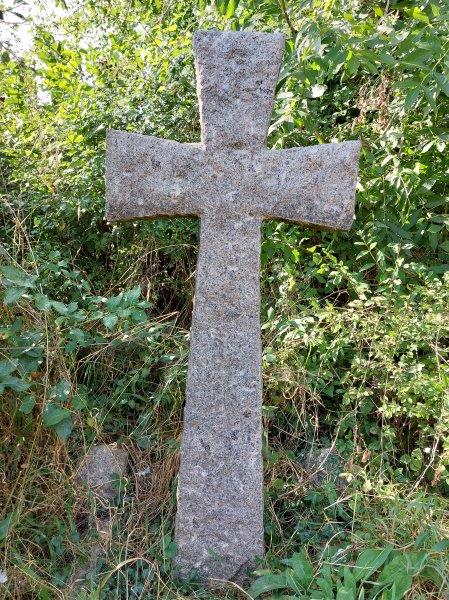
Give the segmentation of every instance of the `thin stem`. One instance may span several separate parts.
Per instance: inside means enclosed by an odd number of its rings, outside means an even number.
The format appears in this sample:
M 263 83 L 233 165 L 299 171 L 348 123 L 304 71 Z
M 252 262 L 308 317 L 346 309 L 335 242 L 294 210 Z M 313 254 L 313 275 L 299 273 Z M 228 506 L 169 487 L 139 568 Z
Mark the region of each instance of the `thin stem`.
M 279 5 L 283 16 L 287 24 L 290 29 L 293 36 L 297 36 L 297 31 L 293 25 L 288 14 L 287 8 L 285 0 L 279 0 Z

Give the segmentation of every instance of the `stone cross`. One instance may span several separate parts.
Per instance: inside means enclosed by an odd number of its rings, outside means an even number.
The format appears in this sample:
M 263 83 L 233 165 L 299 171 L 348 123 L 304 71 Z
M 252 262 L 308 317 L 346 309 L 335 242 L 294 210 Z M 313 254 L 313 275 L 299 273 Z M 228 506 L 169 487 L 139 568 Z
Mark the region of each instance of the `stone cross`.
M 318 228 L 349 230 L 353 219 L 356 178 L 360 143 L 356 141 L 282 150 L 268 150 L 265 145 L 284 43 L 282 33 L 198 31 L 193 39 L 201 122 L 202 143 L 187 144 L 121 131 L 108 131 L 106 164 L 107 218 L 112 221 L 178 216 L 200 217 L 200 242 L 190 346 L 175 535 L 177 554 L 175 561 L 180 575 L 228 580 L 240 578 L 263 554 L 263 489 L 261 408 L 262 404 L 259 265 L 262 219 L 280 219 Z

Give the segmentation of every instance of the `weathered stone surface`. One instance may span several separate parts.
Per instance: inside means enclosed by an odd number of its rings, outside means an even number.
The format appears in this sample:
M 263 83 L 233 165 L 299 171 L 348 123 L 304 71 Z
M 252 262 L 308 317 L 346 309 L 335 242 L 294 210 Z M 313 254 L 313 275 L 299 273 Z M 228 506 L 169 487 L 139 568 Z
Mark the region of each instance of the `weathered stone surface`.
M 359 148 L 359 141 L 284 150 L 267 150 L 265 143 L 283 46 L 282 33 L 198 31 L 194 42 L 202 134 L 202 144 L 184 144 L 131 133 L 110 131 L 107 140 L 107 216 L 109 220 L 197 215 L 202 220 L 191 341 L 179 483 L 179 502 L 176 522 L 177 566 L 182 577 L 194 572 L 205 578 L 238 579 L 263 551 L 263 516 L 261 438 L 261 409 L 262 405 L 259 278 L 260 226 L 263 218 L 283 219 L 311 226 L 333 229 L 349 229 L 352 223 Z
M 184 144 L 126 132 L 109 131 L 107 138 L 107 218 L 111 221 L 170 216 L 205 216 L 212 212 L 239 218 L 249 215 L 262 219 L 281 219 L 328 229 L 349 229 L 352 223 L 354 208 L 354 193 L 360 144 L 356 141 L 285 150 L 216 148 L 197 144 Z
M 256 217 L 231 218 L 219 213 L 202 218 L 195 299 L 187 389 L 187 401 L 184 413 L 184 433 L 181 459 L 179 501 L 176 526 L 177 562 L 183 575 L 194 568 L 204 575 L 221 579 L 240 578 L 254 563 L 254 557 L 263 555 L 263 527 L 261 406 L 262 402 L 259 277 L 260 233 L 260 219 Z
M 117 490 L 114 482 L 117 476 L 121 477 L 125 476 L 128 468 L 128 454 L 125 449 L 118 448 L 116 444 L 103 444 L 92 447 L 82 460 L 77 473 L 77 480 L 82 484 L 89 488 L 99 499 L 108 502 L 113 501 L 117 495 Z
M 83 591 L 88 592 L 92 578 L 96 575 L 98 568 L 105 556 L 104 549 L 100 543 L 95 543 L 89 550 L 89 554 L 84 563 L 75 567 L 68 582 L 67 586 L 69 594 L 69 597 L 75 599 Z
M 89 528 L 83 537 L 83 547 L 87 553 L 82 562 L 77 561 L 74 563 L 72 572 L 67 585 L 68 591 L 67 597 L 74 600 L 79 597 L 82 592 L 88 592 L 94 579 L 106 558 L 106 550 L 111 541 L 112 536 L 113 518 L 112 511 L 107 515 L 102 517 L 98 517 L 94 514 L 89 516 Z

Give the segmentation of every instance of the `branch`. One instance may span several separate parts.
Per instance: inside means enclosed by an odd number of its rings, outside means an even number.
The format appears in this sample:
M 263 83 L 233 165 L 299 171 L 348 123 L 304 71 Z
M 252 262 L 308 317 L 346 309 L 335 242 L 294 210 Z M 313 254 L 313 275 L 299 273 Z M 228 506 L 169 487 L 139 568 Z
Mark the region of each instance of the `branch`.
M 293 36 L 296 36 L 298 32 L 297 31 L 293 25 L 288 14 L 285 0 L 279 0 L 279 4 L 281 11 L 282 14 L 287 24 L 290 29 Z

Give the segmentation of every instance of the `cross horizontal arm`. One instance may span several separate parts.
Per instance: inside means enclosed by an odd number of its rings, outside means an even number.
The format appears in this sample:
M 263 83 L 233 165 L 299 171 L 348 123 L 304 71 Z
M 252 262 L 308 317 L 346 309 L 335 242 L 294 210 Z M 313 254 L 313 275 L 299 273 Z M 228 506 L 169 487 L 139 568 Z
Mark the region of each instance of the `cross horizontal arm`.
M 106 183 L 107 219 L 111 221 L 130 220 L 138 218 L 154 218 L 166 216 L 189 216 L 198 214 L 197 189 L 196 179 L 201 172 L 202 153 L 198 144 L 184 144 L 155 137 L 120 131 L 110 130 L 107 134 L 106 169 Z
M 334 230 L 349 230 L 353 221 L 358 161 L 360 149 L 360 141 L 351 141 L 342 143 L 324 144 L 316 146 L 270 151 L 270 169 L 265 175 L 263 184 L 265 191 L 260 211 L 264 218 L 279 219 L 300 223 L 304 225 Z

